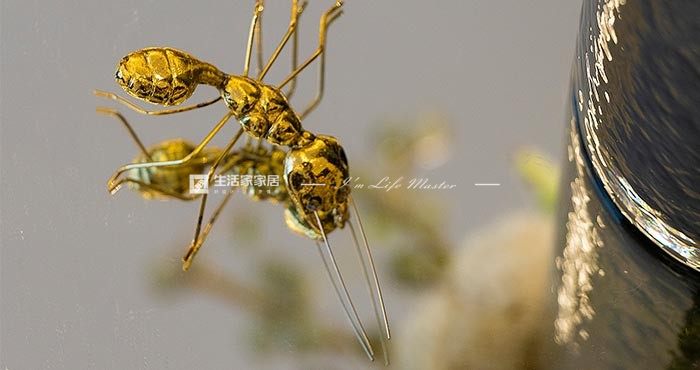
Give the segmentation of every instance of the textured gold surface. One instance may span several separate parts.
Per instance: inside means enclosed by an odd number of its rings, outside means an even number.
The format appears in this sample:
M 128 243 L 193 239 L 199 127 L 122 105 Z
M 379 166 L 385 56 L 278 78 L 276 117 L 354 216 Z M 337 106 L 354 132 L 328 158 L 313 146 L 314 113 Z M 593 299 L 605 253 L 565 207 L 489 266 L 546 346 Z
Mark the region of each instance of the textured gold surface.
M 270 149 L 249 147 L 232 153 L 226 158 L 227 166 L 231 168 L 226 172 L 240 175 L 263 176 L 268 179 L 271 176 L 277 176 L 279 180 L 279 185 L 275 186 L 268 183 L 263 185 L 247 184 L 241 184 L 240 190 L 254 200 L 269 200 L 279 202 L 285 202 L 288 198 L 286 187 L 283 181 L 283 162 L 286 152 L 275 148 Z
M 108 181 L 108 190 L 114 194 L 124 182 L 137 187 L 145 197 L 163 196 L 189 200 L 200 196 L 199 192 L 182 195 L 190 184 L 190 175 L 208 173 L 202 178 L 192 178 L 198 185 L 197 190 L 207 189 L 201 181 L 215 181 L 228 173 L 247 177 L 245 183 L 227 179 L 220 182 L 229 188 L 204 225 L 203 221 L 209 192 L 203 191 L 193 239 L 182 261 L 182 269 L 187 271 L 237 186 L 254 200 L 268 199 L 284 203 L 286 223 L 290 229 L 315 240 L 328 275 L 351 323 L 356 337 L 369 359 L 374 360 L 374 352 L 348 291 L 327 237 L 328 233 L 348 223 L 370 292 L 377 323 L 383 330 L 381 340 L 385 363 L 389 363 L 386 341 L 391 338 L 381 291 L 370 250 L 359 215 L 354 211 L 365 251 L 364 255 L 353 225 L 349 220 L 348 207 L 352 202 L 349 196 L 347 158 L 338 141 L 330 136 L 316 135 L 302 128 L 301 120 L 316 108 L 323 96 L 325 75 L 325 44 L 328 25 L 341 14 L 342 1 L 338 1 L 321 16 L 318 48 L 300 66 L 296 65 L 296 36 L 292 56 L 292 71 L 279 85 L 271 85 L 263 82 L 264 77 L 291 36 L 296 34 L 297 19 L 306 5 L 293 0 L 291 17 L 287 32 L 255 79 L 249 77 L 253 41 L 261 38 L 259 20 L 264 9 L 262 0 L 258 0 L 255 5 L 248 38 L 244 71 L 240 76 L 226 74 L 184 52 L 165 47 L 139 50 L 122 59 L 116 73 L 116 81 L 127 93 L 139 99 L 164 106 L 181 104 L 191 96 L 199 84 L 211 85 L 218 90 L 219 96 L 213 100 L 175 109 L 148 111 L 112 93 L 96 91 L 96 95 L 114 100 L 141 114 L 152 115 L 172 114 L 201 108 L 223 100 L 229 110 L 197 146 L 174 139 L 147 151 L 122 114 L 108 108 L 98 108 L 98 112 L 112 115 L 121 120 L 142 152 L 135 162 L 119 167 Z M 319 64 L 318 91 L 299 116 L 293 109 L 282 90 L 289 82 L 289 92 L 293 94 L 296 76 L 318 58 Z M 241 127 L 217 156 L 208 155 L 207 145 L 232 118 L 236 118 Z M 282 177 L 283 182 L 261 185 L 247 180 L 272 175 Z M 244 132 L 248 135 L 243 150 L 232 149 Z M 258 44 L 258 65 L 262 66 L 261 48 Z M 137 178 L 119 178 L 124 173 L 131 174 Z
M 119 63 L 115 76 L 116 81 L 126 92 L 132 96 L 151 103 L 166 106 L 177 105 L 183 102 L 193 94 L 198 84 L 204 84 L 220 86 L 226 76 L 212 65 L 202 62 L 185 52 L 176 49 L 165 47 L 152 47 L 135 51 L 125 56 Z
M 329 24 L 341 14 L 342 1 L 338 1 L 320 16 L 318 48 L 299 66 L 296 61 L 296 41 L 294 43 L 292 72 L 278 85 L 266 83 L 263 79 L 287 42 L 296 32 L 297 21 L 306 4 L 292 1 L 291 17 L 287 32 L 265 65 L 258 53 L 258 66 L 264 66 L 256 77 L 249 77 L 252 48 L 264 6 L 260 0 L 254 7 L 243 74 L 237 75 L 229 74 L 183 51 L 168 47 L 149 47 L 129 53 L 119 62 L 115 77 L 118 84 L 131 96 L 150 103 L 165 106 L 179 105 L 191 97 L 198 85 L 210 85 L 219 91 L 216 99 L 184 107 L 157 111 L 150 111 L 112 93 L 96 91 L 97 95 L 114 100 L 141 114 L 152 115 L 167 115 L 197 109 L 223 100 L 229 111 L 199 144 L 194 145 L 182 140 L 167 140 L 145 151 L 132 163 L 119 167 L 108 182 L 108 190 L 114 194 L 124 182 L 147 198 L 175 198 L 190 200 L 199 196 L 188 193 L 189 175 L 208 173 L 210 183 L 215 175 L 278 175 L 282 179 L 278 186 L 241 185 L 241 190 L 255 200 L 272 200 L 285 203 L 287 223 L 291 229 L 316 240 L 322 239 L 322 231 L 328 233 L 344 226 L 348 218 L 349 187 L 344 186 L 349 176 L 347 160 L 341 146 L 335 138 L 311 133 L 302 127 L 301 119 L 315 109 L 323 96 L 324 86 L 326 34 Z M 299 115 L 291 106 L 282 89 L 290 83 L 289 94 L 293 92 L 297 76 L 315 60 L 319 61 L 318 92 Z M 241 150 L 232 150 L 240 133 L 223 149 L 206 149 L 209 143 L 231 119 L 235 118 L 246 135 L 259 141 L 257 147 L 248 142 Z M 203 194 L 194 240 L 183 266 L 187 267 L 203 242 L 200 235 L 207 194 Z
M 343 149 L 335 138 L 323 135 L 319 135 L 308 145 L 301 148 L 293 149 L 288 153 L 284 163 L 284 178 L 287 185 L 291 203 L 289 207 L 294 207 L 294 211 L 290 213 L 288 217 L 294 216 L 300 218 L 295 226 L 304 225 L 311 228 L 315 232 L 305 231 L 306 235 L 312 234 L 318 240 L 321 236 L 312 212 L 317 212 L 323 224 L 324 230 L 327 234 L 337 227 L 343 227 L 348 217 L 348 196 L 351 190 L 345 184 L 349 176 L 349 170 L 347 160 Z
M 203 173 L 212 160 L 217 156 L 216 151 L 211 150 L 209 154 L 200 154 L 193 161 L 181 166 L 154 168 L 145 168 L 133 169 L 127 174 L 127 178 L 135 179 L 143 183 L 170 190 L 175 193 L 187 196 L 189 192 L 189 175 Z M 150 161 L 164 161 L 181 159 L 193 150 L 194 145 L 183 139 L 170 139 L 157 144 L 148 149 L 149 159 L 144 152 L 140 154 L 134 159 L 135 164 Z M 138 183 L 130 182 L 128 187 L 138 190 L 145 199 L 168 199 L 168 195 L 149 187 L 142 186 Z

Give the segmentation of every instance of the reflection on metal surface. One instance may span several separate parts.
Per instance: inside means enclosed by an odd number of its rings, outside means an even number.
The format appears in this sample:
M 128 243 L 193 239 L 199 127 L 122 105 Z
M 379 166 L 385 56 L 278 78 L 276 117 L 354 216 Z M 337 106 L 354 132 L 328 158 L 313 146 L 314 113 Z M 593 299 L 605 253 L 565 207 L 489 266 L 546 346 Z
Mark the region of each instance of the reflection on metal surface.
M 580 50 L 579 57 L 585 64 L 585 76 L 584 91 L 579 90 L 577 105 L 583 117 L 582 131 L 592 164 L 607 191 L 622 213 L 637 227 L 670 255 L 696 270 L 700 270 L 700 249 L 692 235 L 687 234 L 689 229 L 683 218 L 692 213 L 692 207 L 683 209 L 674 202 L 669 193 L 680 190 L 690 195 L 684 199 L 692 201 L 692 184 L 690 190 L 679 173 L 690 176 L 687 170 L 673 168 L 674 163 L 681 159 L 667 155 L 673 148 L 654 147 L 654 152 L 646 165 L 647 175 L 638 174 L 641 166 L 631 161 L 642 161 L 640 153 L 628 151 L 624 145 L 636 145 L 642 147 L 656 138 L 649 139 L 649 133 L 639 127 L 643 123 L 660 126 L 650 135 L 659 134 L 664 135 L 665 128 L 659 118 L 654 116 L 654 105 L 659 103 L 662 98 L 656 97 L 659 101 L 651 101 L 648 106 L 632 106 L 623 98 L 627 94 L 650 94 L 663 95 L 666 91 L 656 86 L 666 82 L 661 76 L 649 86 L 644 85 L 634 66 L 629 66 L 632 72 L 623 71 L 619 77 L 605 69 L 605 64 L 613 61 L 612 47 L 616 45 L 622 58 L 629 57 L 635 53 L 618 44 L 623 40 L 619 30 L 615 30 L 615 22 L 620 16 L 625 0 L 610 0 L 598 2 L 595 17 L 598 29 L 588 28 L 588 50 Z M 640 183 L 655 184 L 650 189 L 641 189 Z M 621 85 L 617 79 L 630 78 L 631 82 Z M 639 176 L 634 183 L 630 177 Z M 649 181 L 657 177 L 658 183 Z M 626 136 L 619 136 L 622 131 Z
M 579 135 L 572 120 L 571 129 L 571 144 L 568 148 L 568 158 L 570 162 L 575 161 L 577 173 L 571 184 L 571 203 L 574 210 L 568 213 L 568 220 L 566 224 L 566 243 L 561 256 L 556 258 L 556 266 L 562 272 L 561 283 L 557 293 L 558 313 L 555 322 L 555 341 L 560 344 L 570 344 L 576 349 L 577 336 L 582 340 L 587 340 L 589 335 L 587 331 L 581 327 L 584 320 L 591 320 L 595 313 L 588 294 L 593 290 L 592 277 L 596 274 L 603 276 L 604 272 L 598 266 L 598 257 L 597 248 L 604 246 L 596 228 L 596 223 L 602 228 L 601 222 L 594 222 L 595 216 L 590 214 L 587 205 L 590 200 L 588 190 L 585 184 L 585 164 L 581 149 Z

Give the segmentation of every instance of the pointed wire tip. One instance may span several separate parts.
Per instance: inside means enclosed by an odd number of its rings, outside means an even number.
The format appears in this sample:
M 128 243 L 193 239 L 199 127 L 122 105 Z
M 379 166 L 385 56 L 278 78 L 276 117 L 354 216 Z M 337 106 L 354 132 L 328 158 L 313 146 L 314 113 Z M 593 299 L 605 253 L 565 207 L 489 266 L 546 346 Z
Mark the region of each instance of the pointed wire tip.
M 191 265 L 191 261 L 187 260 L 184 257 L 182 260 L 182 270 L 183 272 L 187 272 L 189 269 Z
M 118 185 L 116 186 L 109 185 L 107 190 L 110 195 L 114 195 L 119 191 L 120 187 Z

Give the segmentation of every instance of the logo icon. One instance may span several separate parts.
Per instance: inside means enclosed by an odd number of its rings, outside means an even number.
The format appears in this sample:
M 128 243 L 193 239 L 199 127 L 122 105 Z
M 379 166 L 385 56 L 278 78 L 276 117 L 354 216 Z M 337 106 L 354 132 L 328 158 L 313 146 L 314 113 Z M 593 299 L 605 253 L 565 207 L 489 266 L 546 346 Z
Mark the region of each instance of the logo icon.
M 208 194 L 208 176 L 200 174 L 191 174 L 189 177 L 189 194 Z

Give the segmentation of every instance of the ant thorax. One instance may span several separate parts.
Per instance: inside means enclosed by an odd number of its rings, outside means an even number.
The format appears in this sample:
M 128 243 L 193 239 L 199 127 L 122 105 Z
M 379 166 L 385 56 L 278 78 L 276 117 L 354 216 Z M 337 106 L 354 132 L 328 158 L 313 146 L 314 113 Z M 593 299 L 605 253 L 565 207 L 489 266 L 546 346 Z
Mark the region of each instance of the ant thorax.
M 254 137 L 263 139 L 272 144 L 289 147 L 295 147 L 303 143 L 302 136 L 303 130 L 300 119 L 290 106 L 284 94 L 277 88 L 243 76 L 230 76 L 221 90 L 221 95 L 228 107 L 239 121 L 246 133 Z
M 234 114 L 239 120 L 254 110 L 255 107 L 260 99 L 261 95 L 260 83 L 250 78 L 242 76 L 230 75 L 221 89 L 221 95 L 226 105 Z

